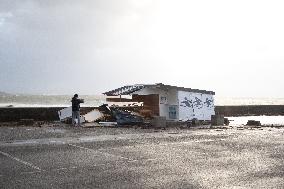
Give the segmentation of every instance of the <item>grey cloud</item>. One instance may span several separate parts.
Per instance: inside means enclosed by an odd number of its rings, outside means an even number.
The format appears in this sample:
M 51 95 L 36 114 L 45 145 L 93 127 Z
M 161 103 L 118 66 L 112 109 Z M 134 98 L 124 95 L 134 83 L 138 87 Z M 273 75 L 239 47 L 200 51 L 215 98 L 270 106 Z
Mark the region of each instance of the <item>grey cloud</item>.
M 253 91 L 248 91 L 244 82 L 251 84 L 259 82 L 258 75 L 267 74 L 267 68 L 255 73 L 256 64 L 274 65 L 269 74 L 260 86 L 268 85 L 272 88 L 270 81 L 281 81 L 281 75 L 275 70 L 283 70 L 282 44 L 283 40 L 283 27 L 279 24 L 283 14 L 281 7 L 268 4 L 264 4 L 262 8 L 267 11 L 267 19 L 263 19 L 260 9 L 251 9 L 255 5 L 246 6 L 244 1 L 232 4 L 228 7 L 221 1 L 217 3 L 208 1 L 205 7 L 202 2 L 179 0 L 175 1 L 151 0 L 0 0 L 0 91 L 15 92 L 44 93 L 72 93 L 77 91 L 81 94 L 86 93 L 99 93 L 125 84 L 162 82 L 174 85 L 212 90 L 217 89 L 225 94 L 242 94 L 244 90 L 251 94 L 263 94 L 263 90 Z M 270 48 L 266 52 L 254 53 L 253 48 L 258 45 L 264 45 Z M 226 88 L 232 84 L 234 85 L 234 91 Z M 275 60 L 282 64 L 276 65 Z M 279 95 L 284 94 L 282 89 Z M 239 15 L 240 10 L 244 13 Z
M 0 84 L 5 90 L 12 91 L 22 90 L 30 92 L 53 92 L 67 93 L 74 90 L 74 85 L 77 87 L 81 85 L 83 92 L 90 93 L 105 90 L 106 87 L 99 87 L 99 83 L 104 83 L 104 72 L 113 72 L 111 68 L 124 72 L 118 64 L 125 59 L 124 53 L 128 53 L 133 41 L 126 39 L 128 31 L 120 31 L 120 27 L 119 22 L 132 13 L 139 11 L 139 7 L 135 6 L 132 1 L 120 1 L 112 0 L 88 1 L 58 0 L 54 1 L 38 0 L 16 0 L 14 1 L 2 1 L 0 11 L 3 21 L 0 30 L 0 64 L 2 68 L 0 79 Z M 92 88 L 86 87 L 94 83 L 97 87 Z M 6 19 L 7 15 L 14 15 L 11 17 Z M 95 79 L 89 75 L 96 75 Z

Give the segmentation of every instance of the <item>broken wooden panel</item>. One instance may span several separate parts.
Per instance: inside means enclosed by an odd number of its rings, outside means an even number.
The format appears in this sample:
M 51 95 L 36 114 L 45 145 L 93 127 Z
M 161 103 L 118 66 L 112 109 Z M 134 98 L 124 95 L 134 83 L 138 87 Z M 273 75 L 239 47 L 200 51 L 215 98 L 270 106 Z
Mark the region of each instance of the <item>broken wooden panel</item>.
M 109 102 L 133 102 L 133 99 L 125 98 L 106 98 L 106 101 Z
M 72 107 L 69 107 L 65 108 L 59 111 L 58 112 L 59 117 L 60 121 L 62 121 L 68 118 L 72 117 Z
M 159 116 L 159 96 L 158 94 L 142 95 L 137 95 L 136 94 L 132 95 L 133 102 L 134 101 L 142 102 L 144 103 L 143 108 L 145 110 L 151 110 L 153 114 L 154 115 Z

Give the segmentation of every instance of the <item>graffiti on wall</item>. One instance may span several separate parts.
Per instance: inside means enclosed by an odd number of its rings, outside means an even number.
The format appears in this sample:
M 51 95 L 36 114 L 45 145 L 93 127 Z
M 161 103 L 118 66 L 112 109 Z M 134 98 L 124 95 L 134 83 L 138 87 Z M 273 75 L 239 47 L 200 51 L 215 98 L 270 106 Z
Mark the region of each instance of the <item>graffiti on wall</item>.
M 205 99 L 207 100 L 203 103 L 207 105 L 207 107 L 212 107 L 213 105 L 213 100 L 208 98 Z
M 195 97 L 195 100 L 190 100 L 186 97 L 185 96 L 182 102 L 181 100 L 180 106 L 184 107 L 195 108 L 202 109 L 205 104 L 207 108 L 208 107 L 212 107 L 213 103 L 213 100 L 208 98 L 207 97 L 204 103 L 201 99 L 200 99 L 197 97 Z
M 189 107 L 193 108 L 193 104 L 192 100 L 190 100 L 186 97 L 185 96 L 183 101 L 181 101 L 180 106 L 185 107 Z
M 179 116 L 181 120 L 185 120 L 195 118 L 202 120 L 209 120 L 211 119 L 211 115 L 215 115 L 214 108 L 214 104 L 213 95 L 197 93 L 188 92 L 180 91 L 179 94 Z

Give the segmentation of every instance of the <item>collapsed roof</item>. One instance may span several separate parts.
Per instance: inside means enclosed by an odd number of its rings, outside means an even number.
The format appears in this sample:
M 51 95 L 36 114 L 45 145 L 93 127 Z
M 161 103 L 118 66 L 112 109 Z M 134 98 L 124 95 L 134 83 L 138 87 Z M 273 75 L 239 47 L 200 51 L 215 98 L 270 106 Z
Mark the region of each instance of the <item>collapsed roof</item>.
M 181 91 L 193 92 L 198 93 L 215 95 L 215 92 L 211 91 L 210 91 L 195 89 L 180 87 L 168 85 L 165 85 L 161 83 L 156 83 L 158 84 L 153 84 L 151 85 L 147 84 L 143 84 L 129 85 L 112 90 L 104 93 L 102 94 L 109 96 L 129 95 L 133 94 L 133 93 L 141 90 L 145 88 L 155 88 L 163 90 L 175 89 Z

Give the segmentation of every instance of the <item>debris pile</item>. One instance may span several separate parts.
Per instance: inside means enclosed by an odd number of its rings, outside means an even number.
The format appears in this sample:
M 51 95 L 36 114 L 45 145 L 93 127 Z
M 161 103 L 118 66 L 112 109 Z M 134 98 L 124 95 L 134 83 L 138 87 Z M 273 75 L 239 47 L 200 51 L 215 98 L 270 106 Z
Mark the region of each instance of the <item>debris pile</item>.
M 114 109 L 112 112 L 112 113 L 116 119 L 118 125 L 138 125 L 143 124 L 143 118 L 140 116 L 128 111 L 118 110 L 120 109 Z
M 142 125 L 144 122 L 143 116 L 142 116 L 134 111 L 133 110 L 131 111 L 121 107 L 113 106 L 109 106 L 106 104 L 104 104 L 99 107 L 85 114 L 80 116 L 81 122 L 82 123 L 92 123 L 96 122 L 103 126 L 124 125 Z M 71 107 L 70 107 L 62 109 L 58 112 L 59 118 L 61 122 L 69 123 L 70 124 L 71 123 L 72 115 L 72 111 Z M 139 109 L 133 109 L 138 112 L 139 112 Z
M 223 126 L 224 124 L 224 115 L 212 115 L 211 118 L 211 125 L 214 126 Z

